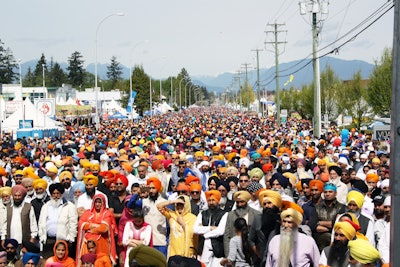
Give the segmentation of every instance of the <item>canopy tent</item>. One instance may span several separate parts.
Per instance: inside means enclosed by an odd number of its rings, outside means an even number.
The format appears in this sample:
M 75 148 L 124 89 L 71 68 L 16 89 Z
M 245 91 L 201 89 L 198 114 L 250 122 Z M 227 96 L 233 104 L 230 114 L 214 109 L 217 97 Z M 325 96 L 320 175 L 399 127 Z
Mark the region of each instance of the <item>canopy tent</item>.
M 18 130 L 19 126 L 19 120 L 33 120 L 33 128 L 56 128 L 60 130 L 63 130 L 62 124 L 46 116 L 41 112 L 37 110 L 33 103 L 27 97 L 21 106 L 12 114 L 8 118 L 3 121 L 3 129 L 6 131 L 14 131 Z
M 119 120 L 124 119 L 128 119 L 128 116 L 123 114 L 119 112 L 116 113 L 112 115 L 108 116 L 108 119 L 117 119 Z
M 160 104 L 159 104 L 154 108 L 155 110 L 155 112 L 160 112 L 158 113 L 164 114 L 170 111 L 173 111 L 173 109 L 170 105 L 165 102 L 164 102 Z

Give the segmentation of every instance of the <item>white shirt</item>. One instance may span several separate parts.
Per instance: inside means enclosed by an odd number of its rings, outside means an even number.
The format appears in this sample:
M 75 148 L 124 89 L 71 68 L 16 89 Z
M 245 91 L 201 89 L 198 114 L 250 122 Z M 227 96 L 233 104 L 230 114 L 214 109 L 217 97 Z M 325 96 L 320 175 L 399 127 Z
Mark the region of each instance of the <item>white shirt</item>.
M 86 192 L 80 196 L 79 197 L 77 203 L 77 208 L 83 207 L 86 210 L 90 210 L 92 206 L 92 199 Z M 105 196 L 106 202 L 106 208 L 109 208 L 108 204 L 108 200 L 107 196 L 103 193 L 99 191 L 96 189 L 94 195 L 101 194 Z

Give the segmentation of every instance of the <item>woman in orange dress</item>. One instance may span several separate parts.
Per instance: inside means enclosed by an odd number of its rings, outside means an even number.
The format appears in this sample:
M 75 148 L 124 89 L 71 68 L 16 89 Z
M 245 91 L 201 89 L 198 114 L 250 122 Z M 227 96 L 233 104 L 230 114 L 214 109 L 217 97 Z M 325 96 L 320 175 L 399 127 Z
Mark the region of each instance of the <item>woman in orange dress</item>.
M 48 265 L 47 264 L 56 263 L 61 263 L 63 266 L 68 267 L 76 267 L 75 262 L 72 258 L 68 256 L 69 252 L 68 249 L 68 245 L 66 241 L 62 240 L 57 240 L 53 248 L 54 256 L 51 257 L 46 260 L 46 267 Z
M 104 194 L 98 194 L 93 197 L 93 201 L 91 209 L 85 211 L 79 220 L 78 227 L 78 235 L 77 246 L 76 261 L 78 262 L 82 255 L 88 253 L 86 242 L 89 240 L 96 240 L 97 245 L 96 248 L 96 254 L 103 253 L 110 256 L 110 260 L 114 266 L 117 262 L 116 246 L 114 237 L 118 232 L 118 230 L 114 216 L 106 207 L 106 200 Z M 77 266 L 81 266 L 79 262 Z

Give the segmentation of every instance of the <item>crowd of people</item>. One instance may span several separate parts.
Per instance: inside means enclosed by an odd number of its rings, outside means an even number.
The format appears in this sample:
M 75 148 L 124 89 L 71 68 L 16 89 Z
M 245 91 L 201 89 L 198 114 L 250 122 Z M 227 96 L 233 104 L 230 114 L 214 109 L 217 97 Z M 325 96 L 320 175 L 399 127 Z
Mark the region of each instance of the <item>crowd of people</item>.
M 64 136 L 48 138 L 19 138 L 15 140 L 5 134 L 1 140 L 0 165 L 0 266 L 208 266 L 256 266 L 388 266 L 389 260 L 391 198 L 389 192 L 390 181 L 389 160 L 390 147 L 388 141 L 373 140 L 371 134 L 353 129 L 344 131 L 332 126 L 320 137 L 313 137 L 310 121 L 293 118 L 282 124 L 272 118 L 218 107 L 196 108 L 130 121 L 103 121 L 97 131 L 93 126 L 67 125 Z

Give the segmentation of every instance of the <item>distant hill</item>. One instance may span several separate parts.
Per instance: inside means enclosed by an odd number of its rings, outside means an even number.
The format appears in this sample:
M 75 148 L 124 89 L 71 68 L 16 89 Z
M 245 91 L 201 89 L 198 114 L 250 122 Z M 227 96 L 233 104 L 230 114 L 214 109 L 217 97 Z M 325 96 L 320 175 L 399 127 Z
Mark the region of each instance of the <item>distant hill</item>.
M 375 65 L 359 60 L 344 60 L 331 57 L 324 57 L 320 59 L 320 70 L 321 74 L 325 70 L 327 65 L 331 66 L 338 77 L 342 80 L 350 80 L 355 72 L 361 70 L 362 79 L 368 79 Z M 279 64 L 280 80 L 280 88 L 285 90 L 284 85 L 288 80 L 290 75 L 294 75 L 293 81 L 288 86 L 300 87 L 305 84 L 310 84 L 313 80 L 313 69 L 311 60 L 298 60 Z M 210 76 L 206 74 L 199 76 L 193 76 L 191 77 L 194 84 L 206 87 L 208 91 L 220 93 L 224 91 L 227 87 L 231 85 L 236 74 L 227 72 L 216 76 Z M 260 82 L 262 90 L 275 91 L 275 66 L 272 67 L 260 69 Z M 33 72 L 38 60 L 32 60 L 21 64 L 23 77 L 27 72 L 29 66 Z M 248 73 L 249 82 L 255 90 L 257 86 L 257 70 L 250 70 Z M 98 64 L 98 75 L 99 79 L 106 79 L 107 67 L 108 64 Z M 122 65 L 123 69 L 123 79 L 129 79 L 129 67 Z M 88 72 L 94 73 L 94 64 L 92 63 L 85 66 Z M 238 82 L 233 82 L 233 90 L 238 90 Z M 59 63 L 65 71 L 67 67 L 68 63 Z M 244 81 L 244 73 L 241 78 L 242 85 Z M 293 74 L 294 70 L 298 72 Z

